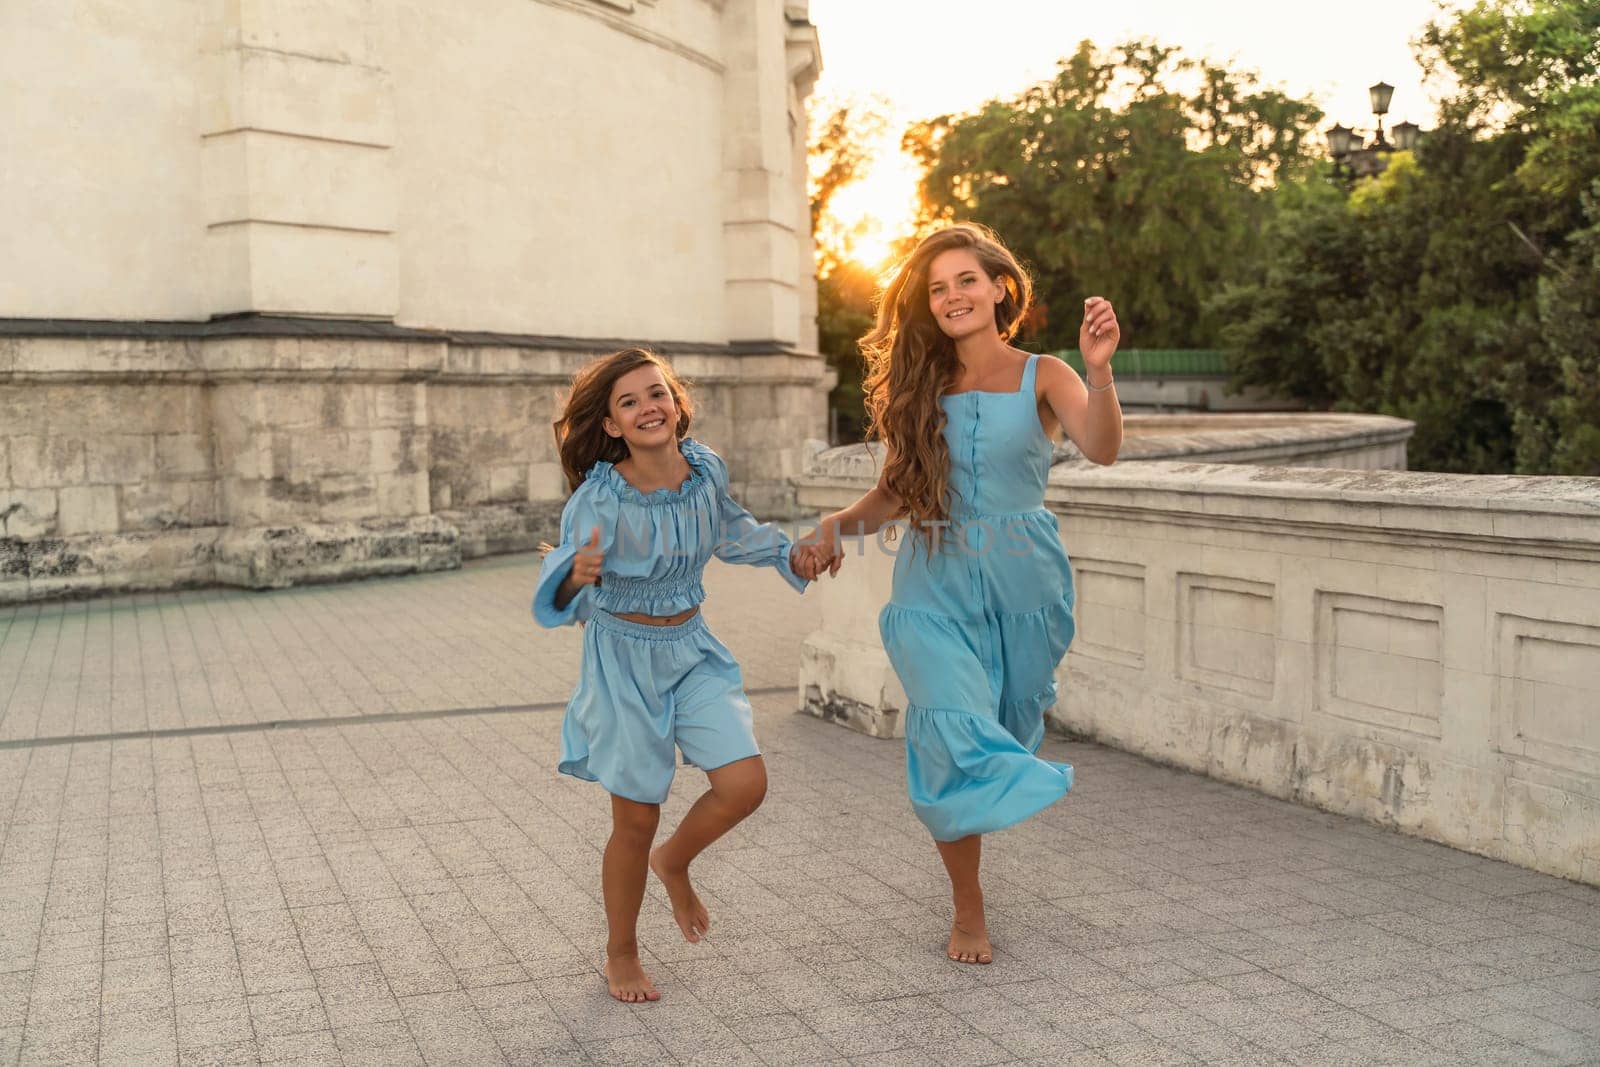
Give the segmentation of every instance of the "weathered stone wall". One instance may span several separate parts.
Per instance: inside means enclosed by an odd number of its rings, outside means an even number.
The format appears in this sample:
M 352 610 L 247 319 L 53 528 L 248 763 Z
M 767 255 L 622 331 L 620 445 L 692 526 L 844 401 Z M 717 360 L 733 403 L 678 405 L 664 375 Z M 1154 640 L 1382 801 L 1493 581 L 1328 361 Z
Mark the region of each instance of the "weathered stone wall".
M 1058 727 L 1203 773 L 1567 877 L 1600 881 L 1600 479 L 1481 477 L 1135 461 L 1104 469 L 1062 464 L 1052 471 L 1048 502 L 1059 517 L 1076 576 L 1078 635 L 1060 672 Z M 884 737 L 903 732 L 904 696 L 877 640 L 876 611 L 887 598 L 892 559 L 869 546 L 834 583 L 821 584 L 825 627 L 805 643 L 800 693 L 812 711 Z M 802 501 L 819 509 L 842 505 L 871 483 L 824 464 L 803 480 Z
M 536 341 L 463 344 L 439 334 L 324 323 L 331 336 L 308 335 L 305 322 L 277 322 L 293 335 L 257 335 L 266 321 L 192 327 L 192 337 L 160 339 L 90 336 L 11 337 L 0 341 L 0 601 L 76 593 L 219 582 L 256 587 L 457 566 L 461 558 L 528 549 L 553 536 L 567 490 L 550 431 L 572 374 L 597 351 Z M 693 433 L 726 455 L 740 499 L 765 516 L 796 514 L 791 474 L 801 469 L 807 439 L 820 436 L 825 417 L 818 356 L 754 355 L 710 346 L 671 353 L 693 385 L 699 412 Z
M 196 345 L 157 345 L 140 341 L 71 342 L 48 338 L 28 346 L 15 339 L 0 339 L 0 591 L 0 599 L 12 598 L 20 587 L 39 597 L 70 590 L 88 579 L 105 588 L 122 587 L 110 575 L 156 569 L 180 585 L 207 579 L 222 502 L 211 451 L 211 413 L 204 386 L 186 376 L 199 357 Z M 92 381 L 67 382 L 50 371 L 68 361 L 97 369 Z M 177 370 L 171 378 L 148 378 L 144 370 L 163 359 Z

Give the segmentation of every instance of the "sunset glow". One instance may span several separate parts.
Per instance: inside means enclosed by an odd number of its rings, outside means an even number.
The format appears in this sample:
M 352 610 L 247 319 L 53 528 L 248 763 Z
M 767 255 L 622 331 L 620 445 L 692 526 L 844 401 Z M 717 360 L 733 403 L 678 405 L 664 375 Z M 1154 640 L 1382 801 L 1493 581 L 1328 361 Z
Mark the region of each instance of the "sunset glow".
M 990 98 L 1010 96 L 1054 74 L 1055 64 L 1088 38 L 1103 48 L 1138 36 L 1181 47 L 1185 53 L 1257 71 L 1265 83 L 1311 99 L 1327 112 L 1322 128 L 1337 122 L 1369 130 L 1372 125 L 1366 86 L 1383 79 L 1397 87 L 1387 125 L 1406 119 L 1431 127 L 1437 110 L 1409 44 L 1438 9 L 1435 0 L 1348 0 L 1335 19 L 1318 18 L 1315 31 L 1287 16 L 1278 0 L 1231 0 L 1221 20 L 1215 7 L 1171 0 L 1128 0 L 1110 7 L 1055 0 L 989 0 L 978 17 L 968 0 L 811 0 L 810 13 L 821 41 L 825 69 L 815 91 L 819 100 L 875 97 L 885 105 L 890 120 L 863 178 L 837 191 L 830 210 L 840 229 L 853 232 L 854 257 L 870 268 L 880 268 L 894 241 L 910 233 L 915 215 L 920 168 L 900 148 L 900 138 L 911 122 L 974 110 Z
M 920 171 L 915 161 L 900 149 L 900 134 L 904 121 L 894 121 L 890 131 L 874 142 L 873 160 L 865 177 L 838 191 L 831 206 L 833 215 L 848 227 L 856 228 L 853 246 L 856 260 L 873 271 L 883 267 L 890 256 L 892 243 L 909 232 L 913 225 Z

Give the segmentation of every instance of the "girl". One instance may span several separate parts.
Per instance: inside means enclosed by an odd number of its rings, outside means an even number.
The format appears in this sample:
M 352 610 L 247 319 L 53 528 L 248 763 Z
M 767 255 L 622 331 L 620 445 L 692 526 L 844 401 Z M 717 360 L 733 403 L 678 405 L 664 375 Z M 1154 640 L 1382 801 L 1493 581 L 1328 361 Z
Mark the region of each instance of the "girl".
M 1088 382 L 1059 360 L 1026 354 L 1008 344 L 1031 307 L 1031 281 L 1009 252 L 984 228 L 963 223 L 937 232 L 922 241 L 885 289 L 874 328 L 863 340 L 869 418 L 886 445 L 884 469 L 876 487 L 844 510 L 825 517 L 802 551 L 835 574 L 842 559 L 839 537 L 871 534 L 901 515 L 910 522 L 909 544 L 897 554 L 890 602 L 879 615 L 882 641 L 907 693 L 908 787 L 915 812 L 931 832 L 952 884 L 955 915 L 946 953 L 951 960 L 987 964 L 992 960 L 979 877 L 982 835 L 1015 824 L 1061 798 L 1072 785 L 1073 768 L 1034 756 L 1044 736 L 1043 713 L 1055 700 L 1054 672 L 1074 634 L 1072 579 L 1054 515 L 1042 505 L 1055 431 L 1061 427 L 1089 460 L 1113 463 L 1122 439 L 1121 415 L 1109 365 L 1121 334 L 1112 305 L 1097 296 L 1086 301 L 1079 337 Z
M 600 359 L 579 371 L 555 433 L 566 477 L 574 490 L 562 514 L 560 545 L 545 556 L 534 599 L 534 615 L 547 628 L 585 620 L 581 676 L 564 717 L 559 771 L 601 784 L 611 794 L 613 829 L 603 854 L 602 883 L 608 930 L 606 974 L 611 995 L 627 1003 L 660 999 L 640 962 L 635 928 L 650 867 L 667 889 L 676 921 L 688 941 L 697 943 L 709 927 L 709 916 L 687 877 L 690 864 L 701 851 L 752 812 L 765 797 L 766 771 L 752 732 L 752 714 L 738 666 L 699 614 L 703 568 L 713 554 L 724 561 L 775 567 L 798 592 L 815 576 L 814 562 L 792 560 L 793 544 L 772 524 L 762 525 L 729 496 L 727 468 L 715 452 L 685 436 L 693 419 L 689 396 L 669 366 L 649 351 L 631 348 Z M 706 771 L 710 784 L 666 842 L 650 850 L 674 770 L 674 745 L 687 761 Z

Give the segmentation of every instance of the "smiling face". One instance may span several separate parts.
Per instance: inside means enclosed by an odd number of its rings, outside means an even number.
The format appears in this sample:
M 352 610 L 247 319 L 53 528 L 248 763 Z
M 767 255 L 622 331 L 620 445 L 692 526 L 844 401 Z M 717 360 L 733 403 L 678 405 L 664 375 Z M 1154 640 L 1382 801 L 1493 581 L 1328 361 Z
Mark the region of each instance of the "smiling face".
M 631 449 L 658 447 L 675 441 L 679 414 L 673 394 L 659 368 L 645 364 L 621 376 L 613 383 L 604 426 L 605 432 L 612 437 L 622 439 Z
M 942 331 L 953 340 L 960 340 L 987 330 L 996 330 L 995 307 L 1005 298 L 1006 290 L 1002 282 L 989 276 L 984 270 L 976 254 L 968 248 L 953 248 L 938 254 L 928 265 L 927 292 L 930 312 Z

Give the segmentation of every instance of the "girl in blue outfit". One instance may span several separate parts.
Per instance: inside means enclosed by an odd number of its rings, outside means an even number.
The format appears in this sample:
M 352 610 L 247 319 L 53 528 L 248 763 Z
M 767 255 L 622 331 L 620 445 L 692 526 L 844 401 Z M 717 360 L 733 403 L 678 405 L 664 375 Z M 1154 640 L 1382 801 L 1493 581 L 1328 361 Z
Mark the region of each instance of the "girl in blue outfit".
M 873 426 L 886 444 L 883 472 L 876 487 L 847 508 L 825 518 L 802 552 L 835 574 L 842 560 L 841 537 L 864 536 L 904 516 L 911 532 L 897 555 L 890 602 L 879 616 L 883 643 L 907 693 L 907 783 L 914 810 L 932 834 L 952 883 L 955 916 L 946 954 L 953 960 L 988 964 L 992 958 L 979 879 L 982 835 L 1015 824 L 1061 798 L 1073 783 L 1072 767 L 1035 757 L 1044 734 L 1043 713 L 1055 700 L 1054 672 L 1074 634 L 1072 578 L 1054 515 L 1042 505 L 1055 431 L 1062 428 L 1090 461 L 1109 465 L 1119 451 L 1123 428 L 1109 364 L 1121 335 L 1113 308 L 1099 296 L 1086 300 L 1079 338 L 1087 382 L 1061 360 L 1026 354 L 1008 344 L 1030 309 L 1031 283 L 1012 255 L 986 229 L 964 223 L 926 237 L 897 272 L 882 296 L 875 328 L 861 342 L 868 362 L 867 403 Z
M 612 797 L 613 831 L 603 854 L 602 881 L 608 928 L 606 975 L 612 997 L 632 1003 L 660 998 L 640 962 L 635 930 L 649 868 L 663 881 L 685 939 L 696 943 L 709 927 L 709 914 L 691 886 L 687 868 L 700 852 L 753 811 L 765 796 L 766 778 L 738 665 L 700 616 L 703 570 L 712 555 L 728 562 L 774 567 L 798 592 L 816 575 L 814 560 L 791 561 L 793 543 L 772 524 L 760 524 L 729 495 L 727 467 L 713 451 L 685 436 L 692 420 L 691 400 L 669 366 L 647 350 L 629 349 L 591 363 L 576 376 L 566 408 L 554 427 L 563 465 L 573 492 L 562 514 L 561 544 L 546 555 L 533 601 L 534 616 L 546 628 L 584 621 L 581 676 L 563 719 L 559 771 L 601 784 Z M 651 851 L 660 812 L 674 773 L 676 747 L 711 783 L 666 842 Z

